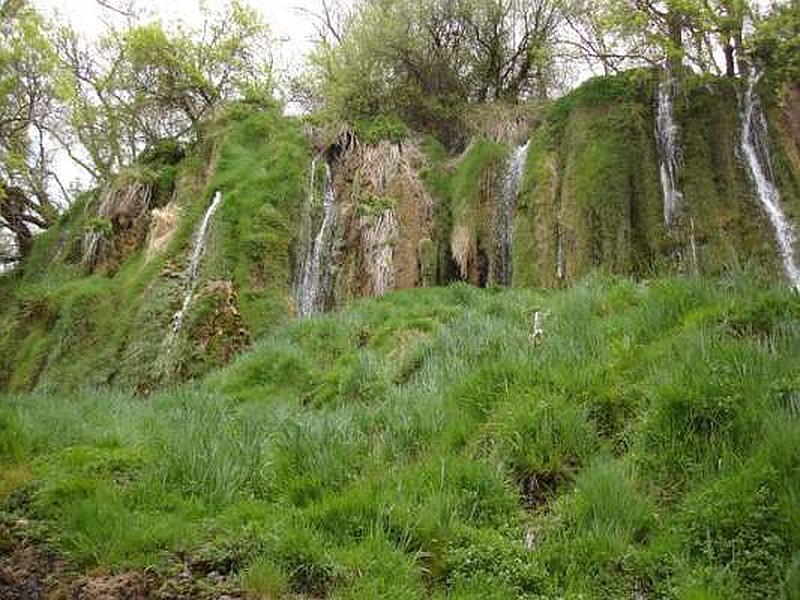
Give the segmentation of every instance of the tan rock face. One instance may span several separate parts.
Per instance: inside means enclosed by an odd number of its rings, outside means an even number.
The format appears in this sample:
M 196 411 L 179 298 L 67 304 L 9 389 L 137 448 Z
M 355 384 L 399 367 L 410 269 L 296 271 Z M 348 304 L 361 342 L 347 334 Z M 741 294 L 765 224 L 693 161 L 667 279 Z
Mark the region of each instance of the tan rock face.
M 139 248 L 147 232 L 147 217 L 153 194 L 152 184 L 134 180 L 132 181 L 120 181 L 104 189 L 100 197 L 94 217 L 98 221 L 84 234 L 82 264 L 89 271 L 101 270 L 112 271 L 130 255 Z
M 155 256 L 164 250 L 173 236 L 179 222 L 180 212 L 177 206 L 172 202 L 161 208 L 154 209 L 150 213 L 150 224 L 147 238 L 146 255 L 146 261 L 150 261 Z
M 419 250 L 422 240 L 430 240 L 434 234 L 434 203 L 419 175 L 425 164 L 425 158 L 413 142 L 396 143 L 384 141 L 373 145 L 354 145 L 339 161 L 339 177 L 337 181 L 337 194 L 343 207 L 339 236 L 344 241 L 339 259 L 343 267 L 339 272 L 336 284 L 338 302 L 343 302 L 353 296 L 378 296 L 395 289 L 416 287 L 423 284 L 420 265 L 424 262 Z

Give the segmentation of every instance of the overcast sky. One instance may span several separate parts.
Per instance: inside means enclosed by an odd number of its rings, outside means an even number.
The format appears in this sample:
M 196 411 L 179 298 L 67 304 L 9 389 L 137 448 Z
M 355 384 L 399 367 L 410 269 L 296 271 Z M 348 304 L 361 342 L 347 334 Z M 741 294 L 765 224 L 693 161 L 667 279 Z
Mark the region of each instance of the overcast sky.
M 311 46 L 310 41 L 314 32 L 313 19 L 302 10 L 317 11 L 321 0 L 246 0 L 246 3 L 259 11 L 270 28 L 273 38 L 286 41 L 279 45 L 279 53 L 278 60 L 285 66 L 298 63 Z M 96 36 L 101 33 L 104 27 L 104 20 L 115 19 L 114 12 L 104 8 L 95 0 L 33 0 L 34 4 L 46 15 L 60 21 L 67 21 L 86 36 Z M 198 9 L 200 2 L 212 9 L 222 9 L 228 4 L 228 0 L 135 0 L 134 4 L 135 8 L 165 21 L 181 21 L 191 24 L 199 24 Z M 127 0 L 109 0 L 109 5 L 120 6 L 127 4 Z

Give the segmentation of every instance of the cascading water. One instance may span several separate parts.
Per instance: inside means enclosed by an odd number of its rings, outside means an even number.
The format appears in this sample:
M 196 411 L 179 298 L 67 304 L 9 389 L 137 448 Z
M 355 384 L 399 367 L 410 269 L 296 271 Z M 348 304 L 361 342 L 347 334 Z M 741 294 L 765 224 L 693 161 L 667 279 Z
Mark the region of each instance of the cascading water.
M 566 272 L 566 266 L 565 264 L 566 260 L 563 235 L 561 228 L 557 228 L 556 234 L 557 238 L 556 263 L 556 277 L 559 281 L 564 279 Z
M 517 199 L 529 148 L 529 141 L 514 150 L 508 159 L 503 177 L 495 218 L 495 258 L 492 268 L 492 281 L 501 285 L 510 286 L 512 278 L 512 248 L 514 219 L 517 203 Z
M 683 201 L 683 195 L 678 186 L 678 176 L 680 165 L 680 158 L 678 140 L 679 129 L 675 121 L 673 111 L 673 98 L 675 86 L 674 80 L 669 76 L 659 84 L 657 94 L 657 109 L 655 125 L 655 130 L 659 159 L 660 177 L 664 201 L 663 211 L 665 223 L 669 227 L 672 223 L 673 217 Z
M 780 202 L 780 195 L 774 183 L 774 179 L 768 147 L 768 133 L 767 124 L 755 88 L 760 78 L 760 73 L 752 72 L 749 78 L 747 88 L 741 99 L 741 149 L 758 197 L 775 231 L 779 251 L 786 274 L 795 290 L 800 291 L 800 270 L 795 259 L 795 237 L 793 228 L 783 211 Z
M 217 191 L 205 213 L 198 229 L 195 234 L 190 261 L 185 274 L 184 298 L 181 307 L 174 315 L 172 321 L 172 331 L 173 335 L 178 333 L 182 325 L 186 313 L 191 305 L 198 277 L 200 263 L 205 251 L 209 226 L 214 215 L 222 201 L 222 193 Z
M 325 167 L 324 195 L 323 204 L 323 215 L 317 235 L 310 241 L 302 267 L 301 275 L 297 289 L 297 299 L 298 309 L 301 316 L 306 316 L 317 313 L 323 310 L 330 285 L 331 276 L 330 265 L 330 257 L 332 253 L 337 216 L 336 198 L 330 165 L 326 162 Z M 315 159 L 312 163 L 312 169 L 310 199 L 313 199 L 316 164 Z
M 678 184 L 681 162 L 679 138 L 679 128 L 675 120 L 673 103 L 676 87 L 675 80 L 668 74 L 658 87 L 655 131 L 659 161 L 660 178 L 663 196 L 663 213 L 666 226 L 671 229 L 673 225 L 677 214 L 682 210 L 684 202 L 684 196 Z M 699 260 L 693 220 L 690 215 L 688 231 L 689 256 L 691 260 L 692 269 L 695 274 L 699 273 Z

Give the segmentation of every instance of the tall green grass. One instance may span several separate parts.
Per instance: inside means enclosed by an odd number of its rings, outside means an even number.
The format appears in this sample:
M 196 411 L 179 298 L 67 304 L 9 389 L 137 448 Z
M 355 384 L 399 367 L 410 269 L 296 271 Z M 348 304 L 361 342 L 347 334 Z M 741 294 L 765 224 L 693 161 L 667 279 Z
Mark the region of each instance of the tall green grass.
M 380 299 L 359 301 L 340 313 L 289 323 L 256 343 L 249 353 L 194 385 L 171 388 L 145 399 L 90 390 L 61 396 L 42 393 L 4 397 L 0 403 L 0 485 L 4 515 L 34 521 L 44 537 L 81 566 L 165 570 L 180 556 L 193 555 L 262 597 L 511 598 L 797 598 L 800 537 L 800 424 L 799 417 L 800 299 L 784 288 L 758 288 L 744 280 L 667 279 L 646 284 L 595 276 L 564 292 L 480 290 L 466 286 L 398 292 Z M 540 344 L 530 337 L 534 312 L 547 314 Z

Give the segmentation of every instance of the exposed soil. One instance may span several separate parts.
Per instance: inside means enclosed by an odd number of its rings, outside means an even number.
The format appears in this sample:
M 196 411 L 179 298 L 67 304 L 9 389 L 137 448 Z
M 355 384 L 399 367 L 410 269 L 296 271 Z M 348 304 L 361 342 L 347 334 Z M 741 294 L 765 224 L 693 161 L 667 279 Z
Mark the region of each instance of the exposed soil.
M 34 543 L 21 536 L 20 532 L 26 525 L 21 521 L 10 526 L 0 525 L 0 600 L 202 600 L 235 600 L 245 596 L 230 584 L 228 576 L 208 569 L 207 563 L 187 559 L 176 565 L 166 574 L 135 571 L 128 571 L 112 574 L 101 572 L 77 573 L 63 557 L 39 544 Z

